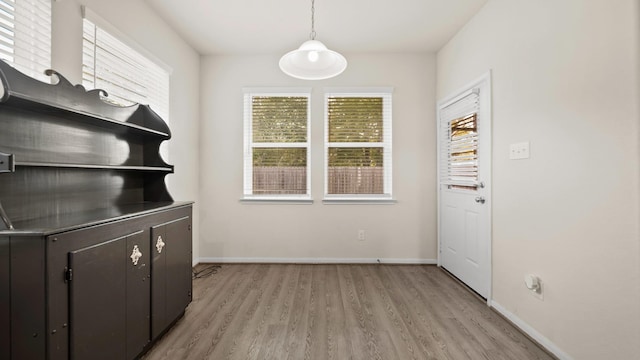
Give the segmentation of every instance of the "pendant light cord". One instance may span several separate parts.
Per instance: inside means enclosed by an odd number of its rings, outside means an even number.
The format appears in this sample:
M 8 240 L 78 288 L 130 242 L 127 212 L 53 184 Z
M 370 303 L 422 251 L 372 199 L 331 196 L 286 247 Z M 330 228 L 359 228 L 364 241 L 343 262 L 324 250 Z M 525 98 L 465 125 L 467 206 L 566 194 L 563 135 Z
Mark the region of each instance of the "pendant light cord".
M 315 40 L 316 35 L 315 28 L 315 21 L 314 17 L 315 9 L 315 0 L 311 0 L 311 31 L 310 36 L 311 40 Z

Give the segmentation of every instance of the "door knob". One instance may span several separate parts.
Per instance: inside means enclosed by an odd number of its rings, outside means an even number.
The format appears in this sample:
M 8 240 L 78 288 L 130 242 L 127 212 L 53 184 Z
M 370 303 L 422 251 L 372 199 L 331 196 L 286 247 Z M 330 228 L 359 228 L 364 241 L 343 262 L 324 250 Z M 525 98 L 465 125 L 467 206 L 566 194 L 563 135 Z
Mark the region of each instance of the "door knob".
M 476 197 L 475 200 L 476 203 L 484 204 L 485 202 L 485 198 L 483 197 Z

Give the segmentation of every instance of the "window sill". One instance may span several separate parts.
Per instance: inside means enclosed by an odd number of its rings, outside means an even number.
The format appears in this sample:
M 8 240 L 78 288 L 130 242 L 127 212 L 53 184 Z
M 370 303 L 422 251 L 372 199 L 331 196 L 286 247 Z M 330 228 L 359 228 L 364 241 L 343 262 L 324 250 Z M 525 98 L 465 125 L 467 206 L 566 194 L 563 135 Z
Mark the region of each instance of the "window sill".
M 352 204 L 353 205 L 392 205 L 397 203 L 397 199 L 387 198 L 325 198 L 323 200 L 323 204 L 328 205 L 346 204 L 348 205 Z
M 313 204 L 313 199 L 309 198 L 308 199 L 302 198 L 288 198 L 266 197 L 247 197 L 239 199 L 242 204 L 285 204 L 300 205 Z

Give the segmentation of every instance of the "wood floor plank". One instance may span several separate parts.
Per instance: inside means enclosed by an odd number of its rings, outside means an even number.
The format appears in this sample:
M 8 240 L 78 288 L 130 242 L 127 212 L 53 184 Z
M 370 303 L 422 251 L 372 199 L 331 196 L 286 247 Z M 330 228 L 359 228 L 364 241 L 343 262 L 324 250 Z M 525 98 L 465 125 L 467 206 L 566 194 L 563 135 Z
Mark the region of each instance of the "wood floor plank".
M 357 359 L 453 359 L 523 359 L 549 360 L 553 358 L 491 309 L 480 299 L 442 270 L 434 266 L 254 264 L 225 264 L 211 276 L 194 280 L 194 298 L 180 321 L 144 355 L 143 360 L 184 359 L 188 360 L 251 359 L 332 360 Z

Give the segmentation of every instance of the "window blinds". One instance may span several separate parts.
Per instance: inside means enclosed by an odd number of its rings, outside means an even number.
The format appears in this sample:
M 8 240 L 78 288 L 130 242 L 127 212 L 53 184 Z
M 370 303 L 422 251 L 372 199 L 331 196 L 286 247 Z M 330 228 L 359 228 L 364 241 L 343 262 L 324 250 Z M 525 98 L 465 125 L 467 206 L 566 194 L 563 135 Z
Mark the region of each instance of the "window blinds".
M 329 196 L 355 196 L 390 197 L 392 188 L 391 123 L 391 94 L 339 94 L 327 94 L 326 101 L 326 133 L 325 137 L 326 167 L 325 193 Z
M 23 73 L 48 83 L 51 79 L 43 73 L 51 67 L 51 0 L 0 0 L 0 57 Z
M 109 95 L 105 100 L 124 106 L 136 103 L 147 104 L 161 117 L 167 122 L 169 114 L 169 72 L 115 37 L 86 18 L 83 21 L 83 85 L 89 89 L 97 88 L 105 90 Z
M 258 143 L 277 143 L 306 142 L 307 137 L 308 101 L 308 97 L 292 96 L 254 96 L 252 99 L 252 130 L 253 142 Z
M 478 184 L 478 122 L 479 100 L 478 91 L 472 91 L 440 110 L 440 135 L 441 139 L 440 146 L 440 183 L 449 187 L 468 188 L 476 188 Z

